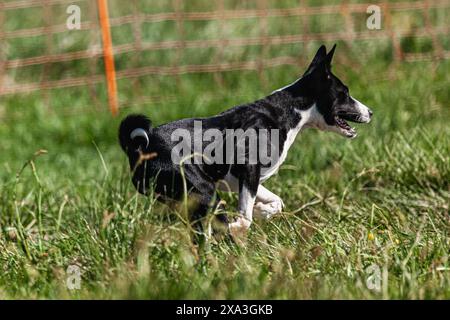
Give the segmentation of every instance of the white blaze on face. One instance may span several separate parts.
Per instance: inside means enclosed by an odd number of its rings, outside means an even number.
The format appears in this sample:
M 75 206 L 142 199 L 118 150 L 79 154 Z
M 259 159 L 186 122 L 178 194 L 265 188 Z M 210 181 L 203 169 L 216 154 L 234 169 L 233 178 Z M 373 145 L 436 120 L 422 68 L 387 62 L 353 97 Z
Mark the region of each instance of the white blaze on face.
M 369 123 L 371 120 L 371 116 L 370 109 L 366 106 L 356 99 L 352 97 L 349 97 L 355 101 L 356 105 L 357 112 L 360 114 L 360 119 L 361 123 Z

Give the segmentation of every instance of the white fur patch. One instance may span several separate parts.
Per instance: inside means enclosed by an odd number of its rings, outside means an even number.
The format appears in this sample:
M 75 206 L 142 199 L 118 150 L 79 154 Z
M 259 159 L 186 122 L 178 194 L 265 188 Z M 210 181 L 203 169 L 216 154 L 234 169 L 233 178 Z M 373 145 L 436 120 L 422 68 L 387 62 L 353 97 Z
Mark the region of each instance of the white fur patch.
M 262 185 L 259 185 L 254 207 L 253 212 L 254 216 L 265 219 L 269 219 L 276 214 L 281 213 L 284 206 L 282 199 L 278 196 L 270 191 Z
M 253 196 L 248 188 L 244 185 L 240 191 L 239 194 L 239 211 L 247 220 L 251 222 L 252 220 L 253 208 L 255 201 L 255 197 L 257 196 Z
M 144 129 L 140 128 L 136 128 L 130 133 L 130 137 L 132 140 L 136 138 L 137 137 L 143 137 L 146 141 L 146 147 L 148 147 L 149 143 L 149 138 L 147 133 Z
M 370 109 L 355 98 L 351 97 L 356 103 L 357 104 L 356 107 L 361 115 L 361 122 L 365 123 L 369 123 L 371 120 L 371 116 L 369 111 Z
M 291 129 L 287 134 L 287 136 L 283 146 L 282 152 L 276 163 L 272 164 L 269 168 L 263 170 L 261 174 L 260 183 L 266 180 L 276 173 L 285 160 L 289 149 L 295 141 L 297 135 L 306 124 L 311 122 L 312 118 L 315 117 L 316 110 L 316 106 L 315 104 L 306 110 L 296 111 L 301 115 L 301 119 L 295 128 Z
M 242 216 L 238 217 L 236 221 L 229 224 L 229 229 L 231 234 L 234 238 L 242 236 L 249 229 L 253 219 L 253 208 L 255 200 L 255 196 L 252 195 L 249 189 L 244 185 L 242 189 L 239 193 L 239 212 Z
M 246 219 L 246 218 L 242 217 L 238 217 L 236 221 L 232 223 L 229 224 L 229 231 L 234 240 L 239 244 L 241 245 L 242 241 L 241 239 L 245 238 L 248 229 L 250 228 L 251 222 Z
M 273 217 L 273 216 L 282 212 L 282 202 L 280 201 L 275 201 L 268 203 L 256 202 L 254 206 L 254 210 L 253 213 L 255 217 L 265 219 L 269 219 Z

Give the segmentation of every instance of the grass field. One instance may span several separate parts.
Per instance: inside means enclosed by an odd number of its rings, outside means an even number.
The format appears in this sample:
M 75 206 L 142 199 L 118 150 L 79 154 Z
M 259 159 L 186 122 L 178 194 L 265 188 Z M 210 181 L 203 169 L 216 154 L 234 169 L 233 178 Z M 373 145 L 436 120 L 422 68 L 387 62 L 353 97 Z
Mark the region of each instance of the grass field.
M 243 248 L 227 242 L 210 243 L 205 252 L 197 252 L 190 243 L 187 228 L 162 205 L 137 194 L 131 184 L 128 163 L 117 142 L 117 128 L 122 117 L 129 112 L 146 112 L 156 125 L 184 117 L 213 115 L 232 106 L 254 100 L 294 80 L 307 65 L 299 63 L 298 70 L 288 65 L 264 70 L 265 81 L 260 81 L 257 71 L 225 72 L 222 85 L 215 83 L 213 74 L 183 75 L 179 77 L 147 76 L 135 81 L 119 81 L 120 99 L 131 107 L 123 108 L 119 117 L 112 119 L 105 106 L 94 107 L 88 88 L 56 89 L 22 95 L 0 97 L 0 298 L 123 298 L 156 299 L 189 298 L 332 299 L 375 298 L 398 299 L 450 299 L 450 218 L 449 214 L 450 176 L 450 61 L 402 63 L 393 64 L 389 42 L 373 40 L 355 43 L 350 47 L 339 41 L 333 71 L 348 84 L 351 94 L 373 109 L 375 115 L 371 124 L 358 126 L 359 137 L 351 142 L 332 133 L 307 131 L 298 137 L 278 175 L 270 179 L 265 185 L 284 199 L 287 208 L 282 215 L 267 222 L 254 223 Z M 118 70 L 130 64 L 171 64 L 175 58 L 162 51 L 139 57 L 117 56 Z M 300 44 L 269 47 L 264 53 L 269 56 L 293 54 L 309 60 L 320 43 L 311 42 L 307 46 Z M 22 42 L 9 44 L 8 60 L 44 50 L 45 41 L 29 38 Z M 223 59 L 245 60 L 260 57 L 261 47 L 229 47 Z M 53 66 L 51 76 L 58 78 L 85 72 L 86 62 L 77 61 Z M 12 71 L 6 76 L 18 83 L 39 79 L 40 67 Z M 72 265 L 81 267 L 80 290 L 69 290 L 67 268 Z M 165 35 L 144 24 L 143 36 L 176 38 L 176 31 L 165 26 Z M 199 38 L 209 38 L 214 27 L 206 22 L 201 26 L 185 32 Z M 186 56 L 180 61 L 187 64 L 203 61 L 213 54 L 206 49 Z M 231 35 L 250 35 L 257 26 L 236 23 L 230 30 Z M 290 23 L 272 21 L 269 28 L 276 33 L 289 32 Z M 366 285 L 374 271 L 380 271 L 380 290 L 371 289 Z M 60 43 L 83 46 L 84 36 L 74 35 Z M 222 194 L 231 213 L 236 207 L 236 195 Z M 410 50 L 426 50 L 426 45 L 410 40 L 404 47 Z M 128 30 L 124 28 L 112 32 L 117 41 L 126 40 Z M 16 29 L 15 15 L 6 18 L 6 28 Z M 103 84 L 96 87 L 99 101 L 106 101 Z M 141 99 L 143 95 L 169 97 L 158 102 Z M 328 20 L 316 24 L 317 29 L 333 28 Z M 117 3 L 112 15 L 119 14 L 121 7 Z M 436 16 L 436 24 L 446 21 Z

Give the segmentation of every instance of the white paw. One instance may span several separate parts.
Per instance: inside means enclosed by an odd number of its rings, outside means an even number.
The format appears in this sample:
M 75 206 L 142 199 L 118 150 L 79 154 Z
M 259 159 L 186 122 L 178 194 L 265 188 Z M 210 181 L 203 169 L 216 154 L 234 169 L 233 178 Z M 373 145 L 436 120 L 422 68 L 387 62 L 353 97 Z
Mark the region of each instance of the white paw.
M 253 213 L 255 217 L 257 217 L 265 219 L 269 219 L 273 217 L 275 215 L 282 212 L 284 205 L 283 201 L 280 198 L 275 201 L 270 202 L 266 203 L 260 202 L 256 202 L 254 206 Z
M 238 217 L 235 221 L 229 224 L 229 231 L 232 237 L 236 239 L 242 237 L 246 235 L 247 231 L 250 227 L 251 223 L 251 221 L 243 217 Z

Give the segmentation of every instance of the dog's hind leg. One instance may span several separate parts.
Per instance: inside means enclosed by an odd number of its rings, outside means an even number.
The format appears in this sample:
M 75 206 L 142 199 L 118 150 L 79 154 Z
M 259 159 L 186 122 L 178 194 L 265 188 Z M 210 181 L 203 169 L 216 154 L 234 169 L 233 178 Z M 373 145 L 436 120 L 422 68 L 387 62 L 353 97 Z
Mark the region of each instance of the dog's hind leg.
M 259 185 L 254 207 L 253 214 L 257 217 L 268 219 L 277 214 L 282 212 L 284 204 L 281 198 L 267 189 L 263 185 Z
M 190 200 L 196 203 L 191 203 L 192 206 L 190 210 L 189 218 L 193 233 L 192 238 L 194 243 L 199 245 L 203 245 L 208 235 L 205 231 L 204 226 L 205 218 L 210 211 L 214 210 L 216 201 L 214 199 L 214 192 L 210 190 L 201 190 L 204 192 L 200 192 L 196 190 L 189 195 Z
M 206 239 L 211 237 L 213 233 L 215 234 L 219 234 L 227 231 L 228 227 L 228 219 L 223 207 L 225 205 L 216 192 L 214 184 L 208 185 L 203 184 L 201 187 L 201 191 L 198 189 L 193 191 L 189 196 L 190 199 L 196 199 L 190 215 L 190 221 L 193 231 L 193 241 L 197 244 L 202 244 Z

